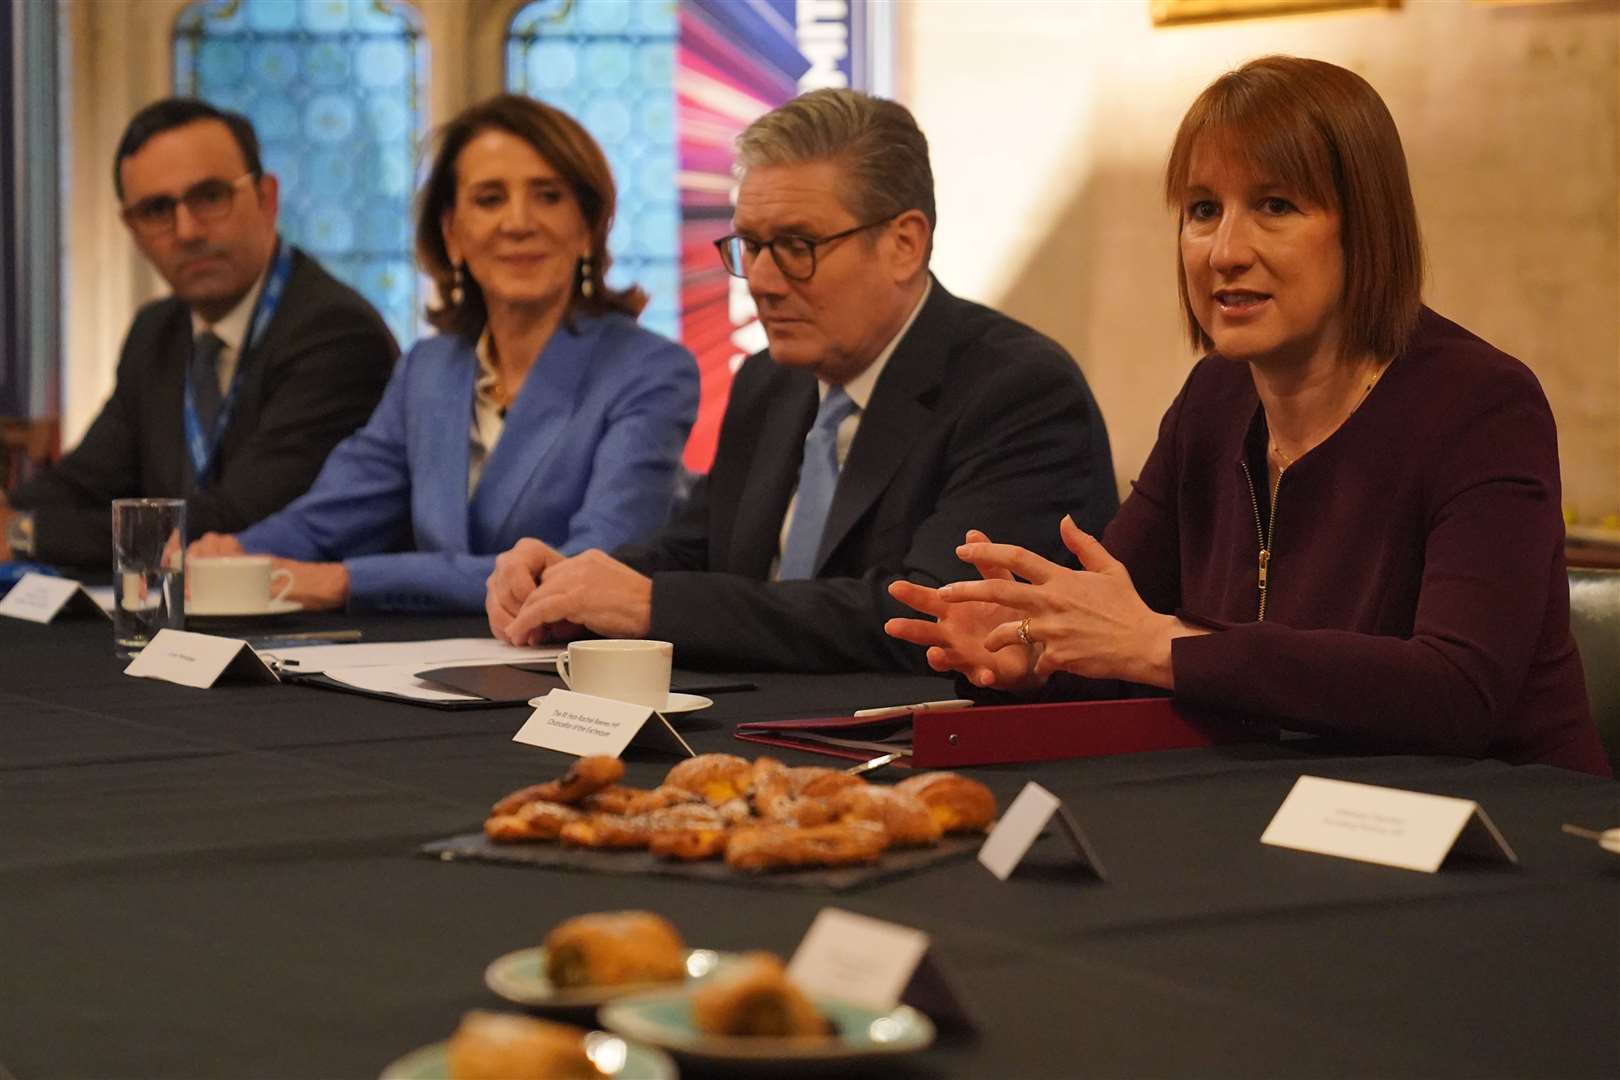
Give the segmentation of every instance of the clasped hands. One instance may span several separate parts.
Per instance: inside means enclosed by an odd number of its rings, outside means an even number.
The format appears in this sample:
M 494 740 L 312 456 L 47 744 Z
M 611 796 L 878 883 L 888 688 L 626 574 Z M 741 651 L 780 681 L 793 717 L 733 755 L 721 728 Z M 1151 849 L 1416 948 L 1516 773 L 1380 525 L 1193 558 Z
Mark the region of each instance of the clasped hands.
M 1171 616 L 1153 612 L 1138 595 L 1126 567 L 1066 516 L 1059 527 L 1063 543 L 1080 561 L 1080 571 L 1061 566 L 1016 545 L 992 543 L 984 532 L 970 530 L 956 554 L 978 570 L 982 580 L 955 582 L 935 589 L 899 579 L 889 586 L 890 595 L 930 619 L 898 618 L 887 621 L 884 629 L 893 637 L 926 647 L 928 664 L 937 671 L 959 671 L 977 686 L 1025 692 L 1040 687 L 1053 672 L 1063 671 L 1094 678 L 1112 678 L 1172 689 L 1171 642 L 1174 638 L 1203 632 Z
M 537 539 L 524 539 L 497 558 L 495 568 L 487 580 L 486 609 L 492 634 L 499 640 L 520 646 L 572 640 L 588 632 L 611 638 L 644 638 L 650 630 L 652 587 L 651 579 L 595 548 L 568 558 Z

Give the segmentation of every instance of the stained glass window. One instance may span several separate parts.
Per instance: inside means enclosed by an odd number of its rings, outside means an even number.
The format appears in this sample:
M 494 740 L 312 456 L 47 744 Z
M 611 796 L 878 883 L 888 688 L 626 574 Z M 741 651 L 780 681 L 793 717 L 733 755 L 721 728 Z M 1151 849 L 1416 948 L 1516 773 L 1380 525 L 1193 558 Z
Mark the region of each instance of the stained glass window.
M 618 210 L 608 246 L 614 262 L 607 279 L 610 285 L 641 284 L 651 299 L 641 318 L 643 325 L 672 338 L 679 338 L 679 206 L 676 179 L 675 85 L 677 0 L 535 0 L 519 9 L 508 28 L 506 80 L 509 89 L 541 100 L 575 116 L 603 147 L 617 184 Z
M 403 344 L 419 334 L 418 278 L 412 256 L 412 202 L 415 153 L 426 127 L 427 44 L 417 12 L 399 0 L 196 0 L 178 18 L 173 40 L 176 90 L 250 117 L 260 138 L 265 168 L 280 178 L 282 234 L 372 301 Z

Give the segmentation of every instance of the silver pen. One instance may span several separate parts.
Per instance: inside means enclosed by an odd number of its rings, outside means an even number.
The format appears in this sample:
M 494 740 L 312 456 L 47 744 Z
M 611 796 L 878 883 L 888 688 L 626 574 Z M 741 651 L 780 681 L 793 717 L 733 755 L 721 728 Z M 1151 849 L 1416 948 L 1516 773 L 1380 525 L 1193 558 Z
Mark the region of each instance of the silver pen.
M 867 708 L 854 711 L 851 715 L 856 718 L 869 719 L 876 719 L 919 712 L 945 711 L 972 707 L 975 703 L 968 699 L 945 699 L 901 705 Z

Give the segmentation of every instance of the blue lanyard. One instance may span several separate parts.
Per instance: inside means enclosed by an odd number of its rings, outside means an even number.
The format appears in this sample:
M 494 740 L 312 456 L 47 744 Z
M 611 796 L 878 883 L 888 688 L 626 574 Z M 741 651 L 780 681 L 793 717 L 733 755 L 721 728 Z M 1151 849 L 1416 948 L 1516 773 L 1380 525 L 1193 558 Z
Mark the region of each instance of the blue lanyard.
M 188 364 L 184 400 L 184 416 L 187 447 L 193 468 L 194 484 L 200 489 L 208 485 L 219 444 L 229 424 L 250 351 L 261 342 L 280 302 L 291 272 L 293 258 L 292 247 L 279 239 L 266 280 L 250 318 L 248 335 L 240 352 L 230 387 L 211 430 L 204 430 L 197 411 L 195 393 Z

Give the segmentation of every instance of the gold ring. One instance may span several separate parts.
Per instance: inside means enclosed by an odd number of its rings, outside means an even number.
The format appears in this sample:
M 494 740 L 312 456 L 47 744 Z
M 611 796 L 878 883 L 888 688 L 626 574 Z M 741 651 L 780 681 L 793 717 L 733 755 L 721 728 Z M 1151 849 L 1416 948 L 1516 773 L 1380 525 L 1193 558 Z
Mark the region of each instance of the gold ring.
M 1020 623 L 1017 633 L 1019 640 L 1027 647 L 1032 647 L 1034 643 L 1028 634 L 1031 618 L 1027 617 Z

